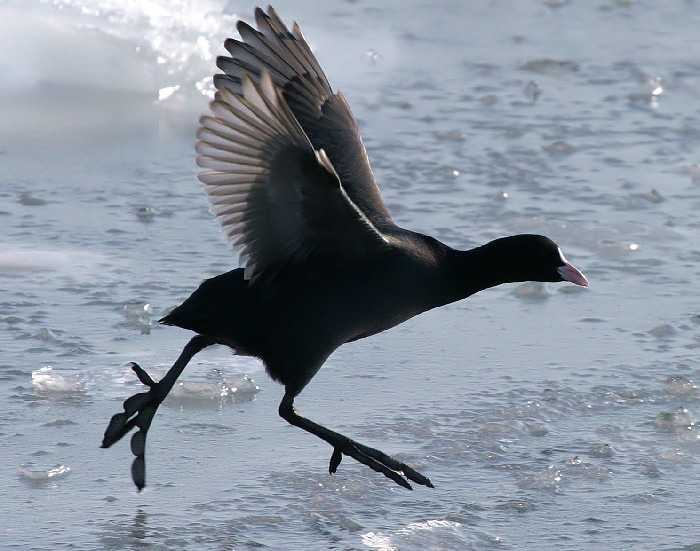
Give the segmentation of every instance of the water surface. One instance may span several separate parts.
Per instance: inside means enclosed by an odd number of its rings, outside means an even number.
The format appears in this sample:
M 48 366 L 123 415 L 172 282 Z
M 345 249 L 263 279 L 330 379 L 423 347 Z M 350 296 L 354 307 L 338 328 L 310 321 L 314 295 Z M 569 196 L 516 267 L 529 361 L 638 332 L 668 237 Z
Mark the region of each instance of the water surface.
M 181 329 L 159 327 L 155 320 L 186 297 L 202 279 L 233 268 L 234 258 L 212 219 L 195 175 L 193 142 L 220 45 L 240 16 L 250 21 L 253 5 L 245 2 L 151 2 L 125 7 L 121 2 L 78 0 L 0 3 L 0 328 L 0 480 L 6 494 L 0 505 L 2 549 L 598 549 L 693 549 L 700 544 L 697 516 L 700 446 L 698 435 L 700 315 L 694 293 L 700 269 L 700 65 L 696 53 L 700 10 L 696 2 L 593 1 L 583 2 L 285 2 L 277 7 L 285 21 L 298 20 L 331 81 L 350 101 L 387 203 L 397 222 L 465 249 L 511 232 L 547 233 L 592 281 L 589 290 L 560 285 L 511 285 L 493 289 L 337 351 L 296 402 L 303 414 L 407 461 L 432 478 L 437 488 L 408 492 L 347 459 L 332 478 L 326 472 L 331 449 L 276 416 L 283 389 L 267 378 L 259 363 L 215 348 L 198 356 L 183 374 L 184 385 L 158 411 L 148 442 L 148 488 L 138 495 L 129 479 L 130 452 L 123 442 L 106 451 L 98 448 L 107 420 L 139 386 L 126 364 L 133 359 L 154 373 L 165 373 L 190 335 Z

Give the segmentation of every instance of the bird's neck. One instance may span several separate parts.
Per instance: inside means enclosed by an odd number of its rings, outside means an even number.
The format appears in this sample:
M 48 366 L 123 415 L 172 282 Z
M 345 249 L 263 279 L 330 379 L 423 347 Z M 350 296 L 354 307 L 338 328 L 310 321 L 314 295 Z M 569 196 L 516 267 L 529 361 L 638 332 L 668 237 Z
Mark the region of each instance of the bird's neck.
M 453 249 L 448 251 L 445 267 L 448 283 L 446 290 L 445 303 L 453 302 L 467 297 L 485 289 L 513 281 L 504 266 L 503 258 L 499 254 L 497 242 L 491 242 L 479 247 L 465 251 Z

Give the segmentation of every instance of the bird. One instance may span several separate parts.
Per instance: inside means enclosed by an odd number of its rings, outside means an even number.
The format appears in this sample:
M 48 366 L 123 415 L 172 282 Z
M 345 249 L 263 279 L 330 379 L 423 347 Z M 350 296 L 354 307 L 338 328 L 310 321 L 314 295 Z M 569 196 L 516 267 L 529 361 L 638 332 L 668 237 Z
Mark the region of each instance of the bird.
M 140 492 L 146 484 L 146 437 L 154 415 L 192 357 L 211 345 L 227 345 L 235 354 L 260 358 L 270 377 L 285 388 L 277 413 L 287 422 L 324 440 L 332 449 L 328 471 L 334 475 L 344 456 L 352 458 L 409 490 L 413 483 L 433 488 L 431 480 L 407 464 L 300 415 L 293 402 L 333 352 L 343 344 L 380 333 L 419 314 L 504 283 L 530 281 L 567 282 L 588 287 L 586 276 L 567 260 L 557 244 L 543 235 L 523 234 L 499 238 L 467 251 L 453 248 L 432 237 L 400 227 L 393 220 L 375 180 L 355 119 L 342 92 L 334 92 L 296 22 L 288 29 L 273 7 L 255 9 L 256 28 L 241 20 L 236 25 L 241 40 L 229 38 L 223 43 L 228 54 L 217 57 L 216 91 L 209 114 L 201 117 L 196 146 L 199 174 L 213 214 L 239 258 L 237 268 L 203 281 L 190 297 L 158 321 L 195 332 L 167 373 L 156 383 L 139 364 L 130 363 L 135 375 L 148 389 L 124 400 L 123 411 L 112 416 L 101 445 L 108 448 L 135 428 L 131 441 L 133 481 Z

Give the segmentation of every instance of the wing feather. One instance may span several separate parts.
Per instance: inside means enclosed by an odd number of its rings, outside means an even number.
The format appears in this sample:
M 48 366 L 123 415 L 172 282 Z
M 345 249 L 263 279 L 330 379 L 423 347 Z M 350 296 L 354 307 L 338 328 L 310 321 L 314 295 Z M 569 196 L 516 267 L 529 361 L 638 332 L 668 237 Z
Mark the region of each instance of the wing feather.
M 320 255 L 332 261 L 321 264 L 329 269 L 340 269 L 347 262 L 357 262 L 388 247 L 387 240 L 356 205 L 344 188 L 331 160 L 325 151 L 315 149 L 274 82 L 271 72 L 263 68 L 259 83 L 243 73 L 239 93 L 223 88 L 211 105 L 213 116 L 202 117 L 196 147 L 198 164 L 205 169 L 199 176 L 209 197 L 212 210 L 232 246 L 239 254 L 239 261 L 245 269 L 245 276 L 253 282 L 263 281 L 274 284 L 276 274 L 285 267 L 298 267 Z
M 228 90 L 244 96 L 245 74 L 252 82 L 261 83 L 263 72 L 269 72 L 271 84 L 282 92 L 290 112 L 316 150 L 324 150 L 342 183 L 348 197 L 376 227 L 382 229 L 394 225 L 374 178 L 356 122 L 347 103 L 340 93 L 334 94 L 323 71 L 304 38 L 299 26 L 294 22 L 291 32 L 272 7 L 268 7 L 267 13 L 258 7 L 255 12 L 257 29 L 240 20 L 237 27 L 242 40 L 228 39 L 224 45 L 230 55 L 217 58 L 217 66 L 224 72 L 213 77 L 219 98 Z

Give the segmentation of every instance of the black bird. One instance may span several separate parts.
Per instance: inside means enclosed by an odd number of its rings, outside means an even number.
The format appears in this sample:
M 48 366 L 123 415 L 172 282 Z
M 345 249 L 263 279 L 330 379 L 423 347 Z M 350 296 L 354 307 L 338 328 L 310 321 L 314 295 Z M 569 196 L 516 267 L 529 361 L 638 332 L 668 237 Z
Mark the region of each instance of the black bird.
M 135 457 L 131 475 L 139 490 L 145 486 L 145 438 L 153 417 L 191 357 L 214 343 L 228 346 L 237 354 L 260 357 L 270 376 L 286 388 L 278 410 L 283 419 L 325 440 L 333 449 L 328 470 L 333 474 L 346 454 L 410 490 L 410 481 L 432 487 L 431 481 L 406 464 L 299 415 L 292 403 L 334 350 L 345 343 L 382 332 L 418 314 L 500 284 L 530 280 L 548 282 L 568 281 L 585 287 L 588 283 L 584 275 L 566 260 L 556 243 L 541 235 L 519 235 L 501 238 L 468 251 L 455 250 L 431 237 L 396 226 L 376 185 L 357 125 L 342 94 L 334 93 L 296 23 L 289 31 L 272 8 L 255 10 L 257 30 L 242 21 L 236 25 L 242 40 L 227 39 L 224 45 L 231 57 L 219 57 L 216 64 L 224 72 L 213 77 L 218 92 L 211 106 L 212 115 L 201 118 L 197 147 L 199 165 L 205 169 L 199 176 L 209 197 L 213 212 L 240 258 L 240 267 L 205 281 L 187 300 L 159 321 L 196 332 L 166 375 L 157 384 L 134 362 L 131 368 L 149 389 L 124 401 L 124 412 L 114 415 L 105 433 L 102 447 L 109 447 L 137 426 L 130 445 Z

